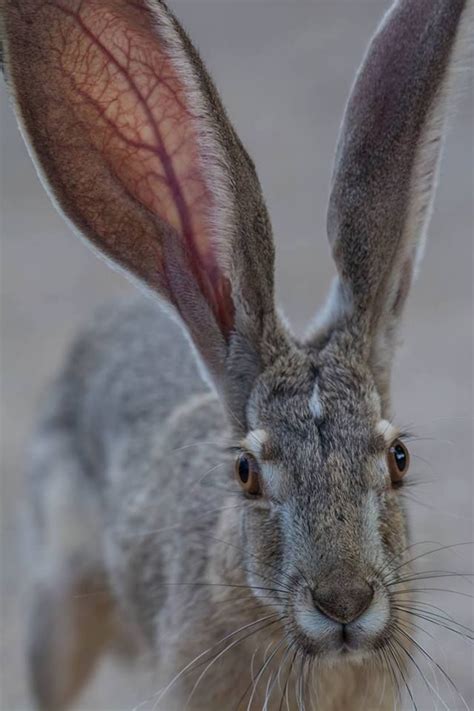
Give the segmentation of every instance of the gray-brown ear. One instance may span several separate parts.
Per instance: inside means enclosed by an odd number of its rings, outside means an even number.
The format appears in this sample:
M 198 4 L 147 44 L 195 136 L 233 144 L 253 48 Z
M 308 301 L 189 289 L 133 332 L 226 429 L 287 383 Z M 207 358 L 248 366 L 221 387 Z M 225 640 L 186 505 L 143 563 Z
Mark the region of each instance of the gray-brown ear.
M 338 278 L 324 317 L 324 328 L 349 321 L 364 339 L 382 390 L 386 390 L 398 322 L 422 252 L 435 188 L 453 68 L 459 59 L 461 30 L 467 21 L 468 0 L 399 0 L 393 4 L 373 38 L 354 84 L 343 121 L 336 156 L 328 216 L 328 234 L 338 272 Z
M 254 167 L 230 125 L 214 87 L 189 39 L 162 0 L 4 0 L 2 8 L 7 76 L 19 120 L 33 158 L 56 204 L 78 229 L 103 254 L 169 302 L 180 315 L 220 391 L 233 391 L 233 369 L 238 368 L 239 391 L 244 397 L 277 330 L 273 298 L 274 252 L 270 225 Z

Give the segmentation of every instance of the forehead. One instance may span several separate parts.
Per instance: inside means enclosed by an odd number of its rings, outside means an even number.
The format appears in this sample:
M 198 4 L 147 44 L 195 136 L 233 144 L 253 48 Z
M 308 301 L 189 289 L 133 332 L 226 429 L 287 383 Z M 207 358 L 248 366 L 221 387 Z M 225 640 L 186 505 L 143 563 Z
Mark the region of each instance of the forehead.
M 360 450 L 366 453 L 368 448 L 374 452 L 382 449 L 384 445 L 384 436 L 381 425 L 381 403 L 370 372 L 356 360 L 321 356 L 297 352 L 283 362 L 277 363 L 260 377 L 254 389 L 248 408 L 248 420 L 251 431 L 250 437 L 261 458 L 270 460 L 283 459 L 289 454 L 297 466 L 299 458 L 319 460 L 337 452 L 353 456 Z

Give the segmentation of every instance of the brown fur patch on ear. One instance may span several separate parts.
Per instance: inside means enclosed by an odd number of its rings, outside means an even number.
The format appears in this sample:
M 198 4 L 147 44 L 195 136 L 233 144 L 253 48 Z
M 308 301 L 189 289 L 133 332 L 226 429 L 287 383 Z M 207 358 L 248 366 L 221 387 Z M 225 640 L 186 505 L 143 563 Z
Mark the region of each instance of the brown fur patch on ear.
M 216 248 L 212 240 L 215 195 L 207 179 L 200 148 L 199 122 L 205 119 L 191 103 L 165 41 L 159 37 L 160 14 L 143 0 L 25 0 L 7 0 L 6 19 L 8 43 L 8 66 L 24 126 L 53 192 L 69 218 L 104 252 L 179 306 L 179 297 L 174 293 L 163 252 L 163 234 L 173 234 L 184 254 L 192 276 L 210 308 L 223 334 L 228 336 L 233 327 L 234 311 L 229 280 L 217 260 Z

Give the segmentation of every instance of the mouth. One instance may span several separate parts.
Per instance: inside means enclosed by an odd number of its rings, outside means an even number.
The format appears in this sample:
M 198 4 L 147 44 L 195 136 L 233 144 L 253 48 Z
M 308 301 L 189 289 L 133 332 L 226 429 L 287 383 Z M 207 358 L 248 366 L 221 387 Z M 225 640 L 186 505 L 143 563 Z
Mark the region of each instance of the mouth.
M 298 644 L 305 656 L 309 656 L 313 658 L 318 658 L 322 661 L 334 662 L 341 659 L 350 660 L 360 660 L 366 657 L 374 650 L 375 646 L 372 642 L 347 639 L 343 630 L 336 630 L 330 637 L 329 635 L 316 637 L 313 635 L 309 635 L 307 631 L 299 628 L 295 632 L 295 636 Z
M 362 664 L 372 656 L 383 644 L 380 639 L 376 640 L 355 641 L 343 639 L 342 633 L 330 639 L 315 639 L 299 629 L 294 633 L 295 641 L 304 657 L 316 659 L 322 664 L 329 666 L 336 665 L 341 663 Z
M 292 613 L 293 625 L 293 631 L 305 654 L 333 661 L 339 659 L 361 660 L 380 647 L 382 640 L 386 637 L 391 618 L 390 605 L 386 594 L 382 591 L 378 591 L 369 607 L 357 618 L 347 623 L 343 623 L 328 617 L 315 608 L 306 595 L 295 604 Z

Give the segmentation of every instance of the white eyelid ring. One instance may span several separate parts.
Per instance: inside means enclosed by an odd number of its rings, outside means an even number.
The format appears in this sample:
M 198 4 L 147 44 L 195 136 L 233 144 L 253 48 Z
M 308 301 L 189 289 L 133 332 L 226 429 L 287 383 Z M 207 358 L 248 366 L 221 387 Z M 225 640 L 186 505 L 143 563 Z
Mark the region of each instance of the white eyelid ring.
M 256 459 L 261 459 L 262 457 L 264 445 L 268 443 L 268 435 L 266 431 L 262 429 L 256 429 L 249 432 L 241 444 L 242 449 L 254 455 Z

